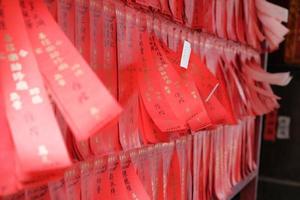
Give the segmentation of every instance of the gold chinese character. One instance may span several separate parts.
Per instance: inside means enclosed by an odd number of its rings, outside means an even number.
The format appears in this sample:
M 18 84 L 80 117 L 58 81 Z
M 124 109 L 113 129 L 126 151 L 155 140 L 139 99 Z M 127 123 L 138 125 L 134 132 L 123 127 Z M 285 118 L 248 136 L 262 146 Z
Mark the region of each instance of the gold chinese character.
M 53 61 L 55 65 L 59 64 L 63 62 L 63 58 L 59 57 L 55 57 L 57 58 L 53 58 Z
M 12 103 L 12 107 L 16 110 L 20 110 L 22 107 L 22 102 L 19 95 L 15 92 L 11 92 L 13 93 L 10 93 L 10 100 Z
M 20 110 L 22 107 L 22 102 L 20 100 L 16 100 L 12 102 L 12 107 L 16 110 Z
M 82 75 L 83 75 L 83 71 L 80 66 L 80 64 L 74 64 L 72 67 L 72 71 L 74 71 L 75 76 L 78 77 Z
M 6 51 L 11 52 L 15 51 L 15 47 L 14 44 L 10 43 L 6 44 Z
M 164 76 L 166 73 L 166 71 L 160 71 L 161 76 Z
M 164 87 L 164 88 L 167 94 L 170 94 L 171 92 L 170 88 L 167 86 Z
M 53 45 L 48 45 L 50 46 L 46 47 L 46 52 L 48 52 L 48 53 L 53 51 L 57 48 Z
M 69 65 L 66 63 L 61 63 L 58 67 L 58 68 L 59 71 L 63 71 L 69 68 Z
M 29 90 L 30 95 L 35 95 L 40 94 L 40 88 L 36 87 Z
M 172 83 L 173 82 L 169 79 L 168 79 L 164 82 L 168 85 Z
M 19 72 L 16 72 L 12 74 L 14 82 L 15 81 L 21 81 L 25 78 L 25 74 L 21 73 L 23 72 L 17 71 Z
M 5 34 L 4 37 L 5 42 L 12 42 L 12 38 L 9 34 Z
M 18 90 L 28 90 L 28 85 L 26 81 L 19 81 L 18 83 L 17 81 L 16 88 Z
M 35 104 L 39 104 L 43 103 L 43 100 L 41 96 L 39 95 L 34 95 L 32 98 L 32 103 Z
M 83 70 L 81 69 L 79 69 L 75 71 L 75 76 L 78 77 L 82 75 L 83 75 Z
M 17 62 L 18 63 L 11 63 L 10 67 L 11 71 L 15 72 L 16 71 L 21 71 L 23 67 L 22 68 L 22 64 Z
M 54 60 L 54 58 L 55 58 L 60 56 L 60 53 L 58 51 L 54 51 L 49 54 L 50 58 Z
M 47 38 L 45 34 L 46 33 L 40 32 L 38 36 L 40 40 L 43 40 Z
M 61 86 L 65 86 L 66 83 L 65 80 L 64 80 L 62 75 L 60 74 L 55 74 L 54 78 L 59 85 Z
M 43 53 L 43 50 L 40 48 L 36 48 L 35 51 L 35 53 L 39 55 L 39 54 Z
M 19 53 L 20 57 L 24 57 L 23 58 L 27 56 L 28 54 L 28 52 L 22 49 L 19 51 Z
M 162 75 L 163 80 L 165 81 L 169 79 L 168 75 L 164 75 L 163 77 Z
M 12 92 L 11 94 L 10 92 L 10 101 L 13 101 L 21 99 L 20 98 L 20 97 L 16 92 Z
M 60 74 L 55 74 L 54 76 L 55 80 L 58 80 L 63 78 L 64 77 Z
M 43 46 L 47 46 L 51 44 L 52 43 L 48 40 L 50 39 L 43 39 L 45 40 L 41 40 L 42 47 Z
M 197 93 L 194 91 L 192 91 L 191 94 L 194 99 L 197 99 L 198 97 Z
M 15 53 L 10 53 L 12 54 L 8 54 L 8 60 L 12 62 L 20 60 L 19 59 L 19 58 L 17 54 Z
M 32 97 L 32 103 L 35 104 L 39 104 L 43 102 L 43 100 L 41 96 L 40 95 L 40 88 L 36 87 L 31 89 L 30 88 L 29 92 Z

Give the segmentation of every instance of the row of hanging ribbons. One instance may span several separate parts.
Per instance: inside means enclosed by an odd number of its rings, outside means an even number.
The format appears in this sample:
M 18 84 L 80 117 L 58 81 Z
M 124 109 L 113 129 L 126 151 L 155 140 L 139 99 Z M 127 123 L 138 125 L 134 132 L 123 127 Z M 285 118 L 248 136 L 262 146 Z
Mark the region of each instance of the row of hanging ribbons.
M 288 29 L 281 24 L 282 22 L 286 23 L 288 20 L 288 10 L 264 0 L 210 0 L 212 1 L 203 0 L 123 0 L 130 6 L 151 10 L 155 13 L 163 14 L 164 17 L 168 19 L 191 28 L 200 30 L 217 36 L 221 38 L 228 39 L 251 46 L 257 50 L 261 50 L 265 49 L 264 42 L 267 41 L 269 51 L 277 49 L 279 44 L 284 40 L 284 36 L 288 33 Z M 77 9 L 76 14 L 77 16 L 75 20 L 80 20 L 80 15 L 87 12 L 87 10 L 95 8 L 94 4 L 98 4 L 96 0 L 82 0 L 70 1 L 72 0 L 61 1 L 45 0 L 48 4 L 50 10 L 54 16 L 58 18 L 58 21 L 63 22 L 69 17 L 69 21 L 73 19 L 73 23 L 64 24 L 64 30 L 68 30 L 68 35 L 71 40 L 75 40 L 74 18 L 75 14 L 71 12 L 67 14 L 61 11 L 66 9 L 71 10 Z M 82 14 L 77 14 L 80 9 Z
M 236 41 L 240 43 L 247 44 L 258 50 L 262 50 L 262 42 L 267 41 L 269 50 L 273 50 L 278 48 L 278 44 L 284 40 L 284 36 L 289 30 L 280 24 L 288 21 L 288 10 L 279 6 L 273 4 L 265 0 L 213 0 L 209 1 L 205 0 L 125 0 L 130 4 L 139 4 L 143 6 L 160 12 L 174 21 L 195 29 L 201 29 L 201 30 L 218 36 L 219 37 Z
M 47 199 L 97 199 L 97 194 L 112 199 L 151 199 L 190 199 L 192 194 L 194 199 L 226 198 L 233 186 L 255 170 L 256 141 L 254 119 L 256 115 L 264 114 L 278 107 L 278 97 L 272 93 L 270 84 L 285 85 L 291 80 L 290 73 L 270 74 L 261 69 L 258 47 L 245 40 L 250 46 L 225 40 L 212 34 L 222 37 L 218 32 L 205 32 L 195 31 L 173 23 L 164 16 L 157 15 L 163 4 L 154 13 L 142 7 L 137 11 L 136 4 L 105 0 L 101 1 L 55 1 L 29 0 L 1 0 L 0 5 L 0 64 L 1 91 L 0 95 L 1 139 L 0 195 L 7 195 L 26 188 L 23 192 L 4 198 Z M 277 21 L 274 27 L 265 21 L 260 24 L 263 37 L 267 39 L 267 43 L 278 45 L 280 41 L 268 37 L 269 31 L 285 36 L 275 28 L 283 27 L 277 14 L 258 11 L 265 6 L 271 6 L 284 10 L 265 1 L 256 1 L 258 15 Z M 240 27 L 235 26 L 235 34 L 239 33 Z M 181 195 L 175 195 L 177 190 L 181 190 Z M 228 16 L 225 24 L 231 24 Z M 202 22 L 201 29 L 206 30 Z M 250 28 L 244 24 L 244 29 Z
M 232 189 L 235 185 L 256 172 L 256 147 L 255 122 L 253 117 L 245 118 L 239 125 L 220 127 L 212 131 L 202 131 L 195 135 L 183 137 L 168 143 L 164 143 L 101 157 L 89 159 L 76 164 L 64 172 L 64 174 L 55 176 L 48 173 L 43 181 L 27 183 L 26 189 L 12 195 L 3 197 L 4 200 L 13 199 L 39 199 L 46 200 L 53 199 L 57 200 L 74 199 L 115 199 L 122 200 L 139 199 L 143 200 L 152 199 L 225 199 L 233 193 Z

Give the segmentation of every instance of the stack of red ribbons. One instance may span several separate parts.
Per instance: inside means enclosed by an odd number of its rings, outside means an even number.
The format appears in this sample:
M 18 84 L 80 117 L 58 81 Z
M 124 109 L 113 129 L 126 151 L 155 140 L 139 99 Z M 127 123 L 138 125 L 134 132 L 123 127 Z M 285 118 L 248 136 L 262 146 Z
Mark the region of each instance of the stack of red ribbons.
M 258 135 L 255 129 L 255 117 L 269 112 L 278 107 L 278 97 L 273 93 L 270 85 L 287 85 L 291 79 L 290 73 L 269 74 L 261 67 L 260 52 L 265 39 L 269 50 L 275 50 L 288 32 L 280 23 L 286 21 L 286 10 L 264 0 L 196 1 L 139 0 L 123 2 L 115 0 L 61 0 L 53 1 L 31 0 L 1 0 L 0 5 L 0 34 L 2 41 L 0 45 L 0 136 L 0 160 L 3 164 L 0 168 L 0 194 L 5 199 L 100 199 L 225 199 L 237 183 L 256 172 L 257 141 Z M 269 13 L 265 8 L 276 8 L 280 14 L 273 12 Z
M 256 169 L 255 122 L 253 116 L 245 119 L 238 125 L 220 127 L 212 131 L 202 131 L 193 136 L 183 137 L 168 143 L 159 144 L 138 149 L 87 160 L 76 164 L 65 172 L 63 176 L 51 179 L 46 182 L 39 182 L 32 185 L 19 193 L 3 197 L 3 199 L 74 199 L 141 199 L 145 200 L 150 199 L 197 199 L 224 199 L 232 193 L 232 187 L 245 178 L 256 173 Z
M 283 41 L 288 29 L 283 26 L 280 22 L 287 22 L 288 18 L 288 11 L 287 9 L 273 4 L 265 0 L 183 0 L 127 0 L 127 4 L 139 4 L 145 8 L 151 8 L 152 10 L 160 12 L 175 21 L 195 29 L 200 29 L 205 32 L 213 34 L 219 37 L 228 39 L 252 46 L 254 48 L 261 49 L 264 41 L 268 42 L 270 50 L 277 49 L 279 43 Z
M 120 114 L 121 108 L 117 102 L 111 95 L 60 29 L 53 19 L 42 1 L 14 1 L 1 1 L 0 7 L 2 12 L 1 21 L 3 25 L 0 31 L 1 41 L 1 67 L 0 71 L 1 79 L 1 112 L 1 145 L 2 150 L 0 159 L 5 164 L 1 171 L 0 191 L 5 194 L 20 188 L 23 183 L 48 180 L 48 176 L 53 177 L 62 174 L 64 170 L 72 164 L 64 138 L 69 138 L 60 129 L 48 96 L 48 93 L 78 142 L 86 140 L 112 121 Z

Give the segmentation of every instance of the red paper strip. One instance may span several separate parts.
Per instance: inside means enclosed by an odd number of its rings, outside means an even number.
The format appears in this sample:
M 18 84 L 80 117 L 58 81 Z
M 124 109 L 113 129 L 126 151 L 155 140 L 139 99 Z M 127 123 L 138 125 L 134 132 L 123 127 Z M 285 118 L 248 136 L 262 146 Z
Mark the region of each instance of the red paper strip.
M 183 14 L 184 16 L 183 11 L 184 11 L 183 0 L 169 0 L 169 7 L 172 13 L 174 21 L 175 20 L 181 22 L 183 22 Z
M 13 142 L 11 137 L 11 133 L 9 127 L 6 117 L 4 104 L 3 93 L 1 87 L 2 84 L 0 80 L 0 132 L 0 136 L 1 140 L 0 141 L 0 163 L 3 163 L 2 164 L 0 168 L 0 196 L 3 195 L 7 195 L 12 193 L 16 191 L 17 189 L 17 178 L 15 172 L 16 167 L 15 156 L 15 150 Z
M 33 21 L 32 15 L 37 16 L 43 23 L 37 26 L 31 27 L 27 26 L 31 41 L 35 50 L 37 59 L 40 66 L 41 73 L 43 74 L 47 85 L 54 100 L 58 106 L 70 127 L 77 140 L 84 140 L 96 133 L 104 126 L 108 124 L 112 120 L 121 112 L 121 108 L 98 79 L 87 64 L 68 40 L 56 24 L 49 14 L 46 8 L 41 1 L 26 0 L 23 10 L 32 13 L 26 19 Z
M 109 173 L 108 168 L 107 157 L 104 157 L 100 159 L 96 159 L 94 162 L 94 173 L 95 179 L 94 186 L 93 191 L 94 189 L 94 194 L 93 198 L 96 199 L 101 199 L 99 198 L 107 199 L 111 199 L 110 193 L 108 190 L 110 189 L 109 182 Z
M 161 100 L 165 99 L 165 90 L 161 88 L 161 86 L 155 81 L 159 78 L 153 78 L 159 76 L 159 72 L 152 67 L 157 65 L 155 65 L 149 44 L 149 40 L 147 32 L 141 32 L 139 36 L 140 43 L 139 41 L 141 56 L 141 63 L 142 64 L 138 65 L 142 67 L 138 72 L 139 85 L 142 98 L 146 109 L 154 122 L 159 129 L 163 132 L 173 132 L 177 131 L 186 130 L 185 122 L 177 117 L 167 102 Z
M 61 180 L 49 182 L 48 184 L 50 196 L 52 200 L 61 200 L 66 199 L 66 196 L 65 183 L 64 179 L 61 179 Z
M 184 5 L 185 13 L 187 20 L 187 25 L 193 28 L 201 28 L 202 22 L 202 18 L 201 14 L 203 7 L 203 1 L 199 0 L 184 0 Z
M 57 1 L 59 0 L 44 0 L 44 1 L 46 4 L 48 8 L 48 9 L 55 20 L 57 19 Z
M 193 136 L 193 199 L 200 199 L 200 195 L 202 195 L 201 191 L 202 193 L 203 191 L 201 186 L 200 188 L 201 181 L 203 180 L 200 178 L 204 176 L 200 176 L 205 172 L 200 168 L 205 167 L 201 165 L 202 155 L 202 151 L 203 147 L 202 146 L 202 142 L 203 134 L 200 134 L 198 135 Z
M 164 142 L 168 142 L 172 134 L 173 135 L 175 136 L 175 134 L 165 133 L 161 132 L 150 117 L 146 110 L 146 109 L 143 102 L 142 97 L 140 97 L 139 100 L 140 117 L 142 122 L 141 127 L 141 131 L 143 131 L 143 133 L 147 142 L 157 144 L 155 143 Z
M 49 195 L 49 190 L 47 185 L 42 185 L 44 186 L 40 186 L 35 188 L 29 189 L 25 191 L 25 199 L 28 200 L 36 199 L 37 200 L 51 200 L 50 193 Z
M 57 0 L 57 13 L 58 23 L 60 27 L 66 35 L 70 41 L 74 44 L 75 42 L 75 0 Z
M 152 166 L 149 164 L 151 163 L 150 159 L 148 159 L 151 155 L 150 153 L 153 148 L 142 148 L 140 149 L 131 151 L 130 153 L 130 157 L 132 161 L 132 163 L 134 167 L 138 177 L 139 177 L 144 189 L 151 198 L 152 200 L 152 185 L 153 187 L 151 180 L 152 179 L 151 175 L 152 171 Z
M 81 198 L 81 190 L 80 169 L 78 165 L 76 165 L 70 169 L 65 173 L 64 178 L 66 190 L 66 200 L 80 200 Z
M 25 26 L 19 4 L 17 0 L 8 0 L 2 2 L 2 6 L 5 24 L 5 29 L 0 30 L 0 36 L 2 41 L 0 46 L 0 50 L 5 56 L 0 62 L 2 67 L 0 68 L 3 93 L 7 116 L 16 150 L 17 159 L 21 172 L 20 176 L 43 172 L 44 171 L 59 169 L 69 166 L 71 163 L 63 138 L 58 126 L 41 77 L 27 34 L 25 30 Z M 32 26 L 38 21 L 34 21 Z
M 75 46 L 87 63 L 90 63 L 90 25 L 89 4 L 89 0 L 75 0 Z
M 110 198 L 109 199 L 117 200 L 121 199 L 128 200 L 132 199 L 127 192 L 127 187 L 123 180 L 122 170 L 120 161 L 119 161 L 117 156 L 109 156 L 108 159 L 108 168 L 109 174 L 108 172 L 109 184 L 109 188 L 103 191 L 110 194 Z
M 136 173 L 129 156 L 128 154 L 122 154 L 124 155 L 120 155 L 120 164 L 121 164 L 123 180 L 127 190 L 129 196 L 132 200 L 133 199 L 150 200 L 150 198 L 146 191 L 145 190 L 139 178 Z
M 96 191 L 92 190 L 94 189 L 95 179 L 94 163 L 89 161 L 88 161 L 81 163 L 80 167 L 81 171 L 81 200 L 91 200 L 95 198 L 94 193 Z
M 124 106 L 124 111 L 121 115 L 119 121 L 119 127 L 120 143 L 124 149 L 130 149 L 140 147 L 141 145 L 140 137 L 138 127 L 139 112 L 138 109 L 138 97 L 137 93 L 138 89 L 136 71 L 138 59 L 138 28 L 140 24 L 137 23 L 138 14 L 131 8 L 120 5 L 116 8 L 117 26 L 118 58 L 118 71 L 119 101 L 122 106 Z
M 169 6 L 168 0 L 159 0 L 160 2 L 161 12 L 168 15 L 171 15 L 171 12 Z
M 115 8 L 114 4 L 108 1 L 104 1 L 90 0 L 90 54 L 91 66 L 97 75 L 113 96 L 117 99 L 118 95 L 117 53 L 116 22 L 116 17 Z M 121 148 L 119 141 L 119 137 L 118 126 L 116 123 L 112 123 L 93 136 L 90 140 L 90 144 L 92 151 L 95 155 L 99 155 L 120 150 Z

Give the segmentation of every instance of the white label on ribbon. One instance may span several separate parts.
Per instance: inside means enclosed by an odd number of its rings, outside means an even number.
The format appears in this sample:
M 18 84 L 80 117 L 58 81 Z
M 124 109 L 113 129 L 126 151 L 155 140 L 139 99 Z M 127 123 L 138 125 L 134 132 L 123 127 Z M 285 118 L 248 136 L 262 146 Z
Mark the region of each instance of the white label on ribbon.
M 280 116 L 278 117 L 278 121 L 277 138 L 280 139 L 289 139 L 290 137 L 290 128 L 291 118 L 287 116 Z
M 190 57 L 191 51 L 191 43 L 187 41 L 184 41 L 182 53 L 180 65 L 181 67 L 187 69 L 188 67 Z

